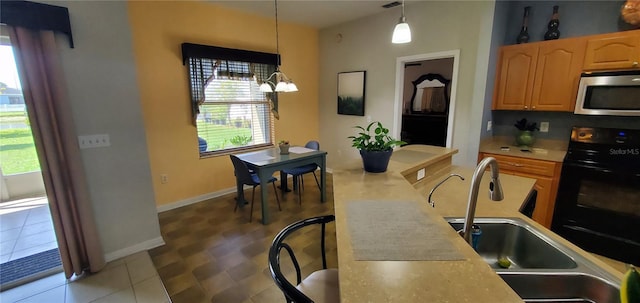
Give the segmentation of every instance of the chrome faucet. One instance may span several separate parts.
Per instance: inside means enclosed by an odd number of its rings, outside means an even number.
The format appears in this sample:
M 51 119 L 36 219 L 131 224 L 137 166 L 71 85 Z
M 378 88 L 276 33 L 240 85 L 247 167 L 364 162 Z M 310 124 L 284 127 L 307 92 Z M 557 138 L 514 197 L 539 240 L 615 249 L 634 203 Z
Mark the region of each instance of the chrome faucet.
M 480 182 L 488 165 L 491 167 L 491 180 L 489 186 L 489 198 L 494 201 L 501 201 L 503 198 L 503 193 L 499 178 L 499 172 L 498 163 L 494 157 L 487 157 L 480 162 L 474 171 L 471 183 L 464 225 L 463 229 L 459 231 L 459 232 L 468 243 L 472 244 L 471 230 L 474 220 Z
M 435 201 L 432 200 L 432 196 L 435 190 L 446 181 L 452 177 L 456 176 L 462 180 L 466 180 L 461 175 L 457 174 L 451 174 L 443 180 L 441 181 L 432 188 L 428 196 L 428 203 L 433 207 L 435 207 Z

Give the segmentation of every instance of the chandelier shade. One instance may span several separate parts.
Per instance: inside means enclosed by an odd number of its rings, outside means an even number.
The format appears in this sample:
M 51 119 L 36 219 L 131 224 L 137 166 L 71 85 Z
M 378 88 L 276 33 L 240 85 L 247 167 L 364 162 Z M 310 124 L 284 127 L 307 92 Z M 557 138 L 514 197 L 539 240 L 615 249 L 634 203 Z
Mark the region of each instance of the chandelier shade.
M 277 71 L 273 73 L 261 84 L 259 88 L 261 92 L 294 92 L 298 91 L 298 89 L 291 79 L 290 79 L 281 71 L 277 70 Z

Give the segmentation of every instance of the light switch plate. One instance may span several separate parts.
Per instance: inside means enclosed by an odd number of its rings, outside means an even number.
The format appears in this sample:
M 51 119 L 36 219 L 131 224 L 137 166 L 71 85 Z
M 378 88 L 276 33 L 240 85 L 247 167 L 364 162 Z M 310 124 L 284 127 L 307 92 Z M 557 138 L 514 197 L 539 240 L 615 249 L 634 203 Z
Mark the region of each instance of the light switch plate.
M 423 168 L 419 170 L 418 169 L 417 176 L 417 180 L 420 180 L 425 177 L 425 169 Z
M 97 134 L 93 135 L 90 135 L 78 136 L 79 147 L 82 149 L 91 148 L 106 147 L 110 146 L 110 138 L 108 134 Z

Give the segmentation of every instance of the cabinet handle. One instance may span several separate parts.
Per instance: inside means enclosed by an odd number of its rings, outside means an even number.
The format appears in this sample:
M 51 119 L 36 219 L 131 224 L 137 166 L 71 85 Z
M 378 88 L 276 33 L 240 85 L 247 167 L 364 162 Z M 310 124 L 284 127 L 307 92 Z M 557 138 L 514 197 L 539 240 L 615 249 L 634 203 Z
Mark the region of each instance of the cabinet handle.
M 535 109 L 537 107 L 533 106 L 532 105 L 532 109 Z
M 524 109 L 528 109 L 528 105 L 527 107 L 525 104 Z
M 634 67 L 636 67 L 640 64 L 636 61 L 632 63 L 633 68 Z
M 524 165 L 522 164 L 510 162 L 507 162 L 508 165 L 516 167 L 523 167 Z

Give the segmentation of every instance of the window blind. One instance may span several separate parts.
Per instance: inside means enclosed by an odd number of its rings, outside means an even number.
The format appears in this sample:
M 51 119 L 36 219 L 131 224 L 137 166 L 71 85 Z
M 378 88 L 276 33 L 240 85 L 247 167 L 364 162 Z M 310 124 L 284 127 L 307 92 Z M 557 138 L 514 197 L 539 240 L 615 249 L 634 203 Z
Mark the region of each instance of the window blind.
M 277 55 L 273 54 L 198 45 L 186 43 L 182 45 L 183 51 L 183 59 L 188 65 L 192 107 L 194 120 L 197 130 L 201 155 L 206 154 L 224 153 L 231 151 L 273 145 L 274 127 L 273 117 L 277 115 L 277 94 L 260 92 L 259 85 L 276 70 Z

